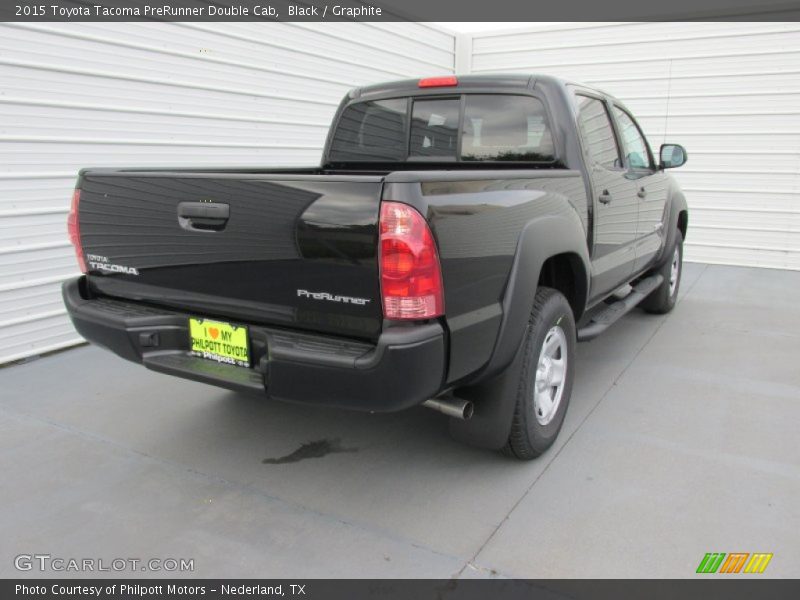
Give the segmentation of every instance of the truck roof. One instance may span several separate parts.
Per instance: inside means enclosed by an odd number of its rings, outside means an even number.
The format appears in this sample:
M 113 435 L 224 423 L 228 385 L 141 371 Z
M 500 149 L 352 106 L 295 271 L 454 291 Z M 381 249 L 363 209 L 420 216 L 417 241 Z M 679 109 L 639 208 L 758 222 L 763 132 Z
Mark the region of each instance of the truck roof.
M 480 90 L 508 91 L 524 89 L 530 89 L 537 83 L 555 87 L 561 87 L 571 84 L 577 85 L 594 90 L 607 96 L 612 96 L 604 91 L 594 87 L 547 74 L 522 74 L 490 73 L 478 75 L 456 75 L 459 84 L 451 90 L 456 93 L 459 89 L 467 89 L 471 91 Z M 395 94 L 404 95 L 409 95 L 421 93 L 435 93 L 447 88 L 419 88 L 420 78 L 379 83 L 354 89 L 349 92 L 349 97 L 353 99 L 365 96 L 382 96 Z

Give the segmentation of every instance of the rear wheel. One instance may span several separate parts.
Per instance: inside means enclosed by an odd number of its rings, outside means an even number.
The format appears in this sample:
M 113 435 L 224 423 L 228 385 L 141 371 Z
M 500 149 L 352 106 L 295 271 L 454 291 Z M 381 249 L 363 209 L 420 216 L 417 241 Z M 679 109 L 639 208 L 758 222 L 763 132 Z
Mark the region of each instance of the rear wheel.
M 648 312 L 659 314 L 664 314 L 669 312 L 674 308 L 677 298 L 682 273 L 683 239 L 682 233 L 678 230 L 675 237 L 675 242 L 669 258 L 655 273 L 662 274 L 663 282 L 641 303 L 642 308 Z
M 503 450 L 505 454 L 523 460 L 530 460 L 540 455 L 553 444 L 562 426 L 571 395 L 574 370 L 574 349 L 576 336 L 574 319 L 570 305 L 562 294 L 554 289 L 543 287 L 537 290 L 523 347 L 525 354 L 518 384 L 516 403 L 511 430 L 507 444 Z

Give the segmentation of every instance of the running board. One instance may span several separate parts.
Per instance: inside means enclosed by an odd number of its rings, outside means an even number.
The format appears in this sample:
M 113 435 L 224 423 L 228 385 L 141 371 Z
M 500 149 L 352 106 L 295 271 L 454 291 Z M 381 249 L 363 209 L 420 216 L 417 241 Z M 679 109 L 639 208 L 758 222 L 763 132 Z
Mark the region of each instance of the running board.
M 630 293 L 625 297 L 608 305 L 593 316 L 589 322 L 578 330 L 577 335 L 578 341 L 588 341 L 598 336 L 619 319 L 634 308 L 662 283 L 664 277 L 658 273 L 639 281 L 634 285 Z

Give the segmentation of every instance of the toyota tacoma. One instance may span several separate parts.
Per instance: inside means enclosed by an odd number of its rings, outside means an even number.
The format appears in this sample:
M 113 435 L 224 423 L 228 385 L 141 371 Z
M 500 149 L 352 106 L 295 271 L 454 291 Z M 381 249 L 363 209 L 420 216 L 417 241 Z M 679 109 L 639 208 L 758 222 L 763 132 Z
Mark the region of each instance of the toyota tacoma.
M 153 370 L 235 390 L 259 392 L 275 399 L 374 412 L 398 411 L 422 404 L 451 416 L 450 429 L 456 439 L 526 460 L 538 456 L 553 443 L 565 418 L 576 367 L 575 342 L 593 338 L 637 305 L 654 314 L 672 310 L 678 292 L 689 211 L 683 194 L 667 169 L 683 165 L 688 155 L 679 144 L 663 144 L 655 157 L 632 113 L 618 99 L 592 87 L 540 75 L 440 76 L 375 85 L 349 91 L 336 112 L 318 168 L 99 168 L 80 171 L 67 226 L 83 275 L 64 284 L 63 297 L 74 325 L 86 339 Z

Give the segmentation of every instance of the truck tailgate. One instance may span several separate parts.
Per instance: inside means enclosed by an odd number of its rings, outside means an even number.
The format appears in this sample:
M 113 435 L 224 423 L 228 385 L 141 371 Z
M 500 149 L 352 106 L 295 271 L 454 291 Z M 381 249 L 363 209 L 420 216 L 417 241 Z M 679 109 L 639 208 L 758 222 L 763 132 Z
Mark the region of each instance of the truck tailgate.
M 267 175 L 231 172 L 148 172 L 87 170 L 79 178 L 80 199 L 78 213 L 80 238 L 87 264 L 89 286 L 98 294 L 181 308 L 205 316 L 226 317 L 234 321 L 263 323 L 373 340 L 380 332 L 382 315 L 377 259 L 377 227 L 382 180 L 380 176 Z

